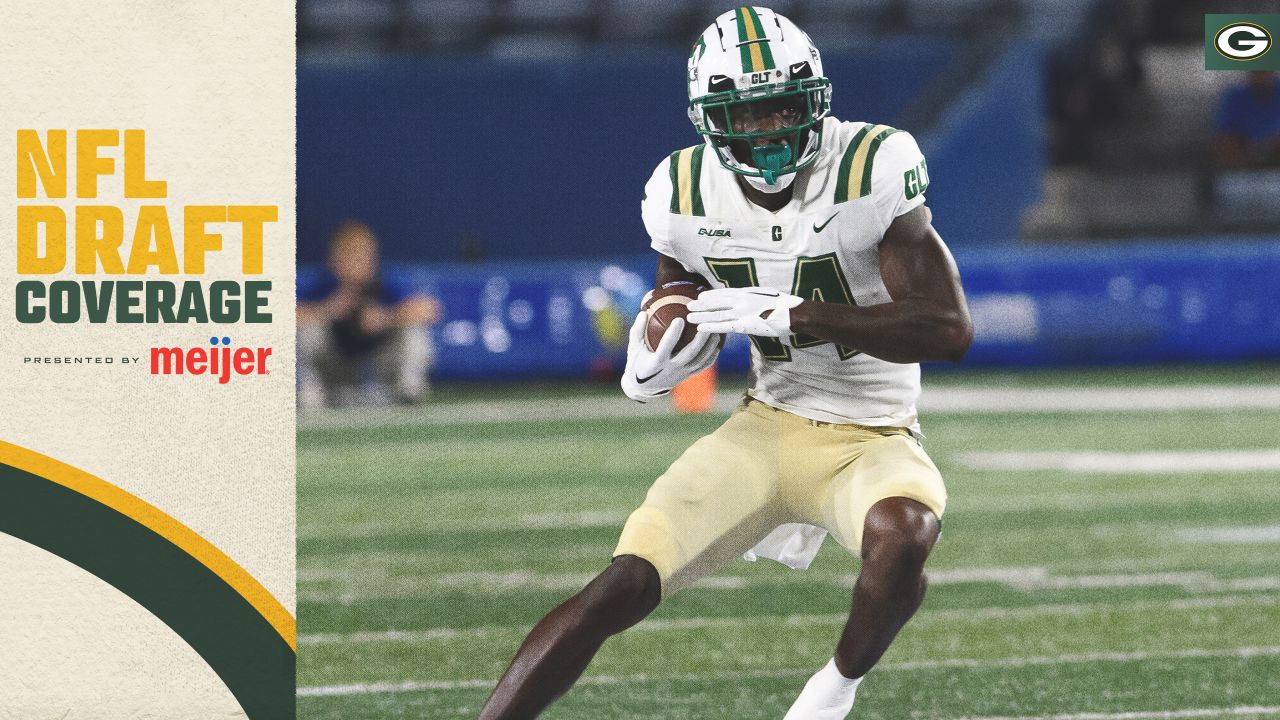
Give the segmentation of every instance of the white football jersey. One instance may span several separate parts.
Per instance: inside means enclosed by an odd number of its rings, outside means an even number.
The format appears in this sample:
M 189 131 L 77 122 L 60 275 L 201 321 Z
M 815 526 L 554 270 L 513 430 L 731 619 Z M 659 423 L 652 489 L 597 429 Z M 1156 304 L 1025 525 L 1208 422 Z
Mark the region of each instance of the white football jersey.
M 792 200 L 775 214 L 748 201 L 732 174 L 702 144 L 675 152 L 661 163 L 647 184 L 641 214 L 653 247 L 717 287 L 769 287 L 807 299 L 869 306 L 892 301 L 880 276 L 879 245 L 893 219 L 923 204 L 928 177 L 924 159 L 912 135 L 883 125 L 840 121 L 830 116 L 824 120 L 820 153 L 811 165 L 797 172 Z M 749 395 L 769 405 L 813 420 L 880 426 L 917 427 L 915 403 L 920 392 L 919 364 L 895 364 L 806 335 L 792 335 L 789 339 L 753 337 Z

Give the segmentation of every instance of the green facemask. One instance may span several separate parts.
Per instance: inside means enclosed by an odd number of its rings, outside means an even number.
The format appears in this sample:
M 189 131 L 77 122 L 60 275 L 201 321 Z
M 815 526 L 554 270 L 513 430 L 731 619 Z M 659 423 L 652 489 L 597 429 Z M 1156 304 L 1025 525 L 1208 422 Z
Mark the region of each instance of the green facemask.
M 752 164 L 760 171 L 766 183 L 770 185 L 776 184 L 777 173 L 792 162 L 793 158 L 792 148 L 789 144 L 775 143 L 770 143 L 760 147 L 753 146 L 751 150 Z

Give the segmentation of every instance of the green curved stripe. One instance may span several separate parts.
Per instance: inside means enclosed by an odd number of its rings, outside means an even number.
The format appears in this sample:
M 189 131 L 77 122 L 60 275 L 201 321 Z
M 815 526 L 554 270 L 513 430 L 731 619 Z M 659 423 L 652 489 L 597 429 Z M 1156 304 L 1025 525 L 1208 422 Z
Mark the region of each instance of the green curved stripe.
M 207 567 L 163 537 L 121 513 L 61 485 L 0 462 L 0 531 L 60 556 L 120 590 L 168 625 L 208 663 L 232 692 L 250 720 L 294 720 L 295 716 L 296 655 L 282 637 L 248 601 Z
M 694 147 L 691 156 L 691 167 L 690 174 L 692 205 L 692 214 L 696 216 L 706 216 L 701 193 L 700 182 L 702 160 L 706 145 L 700 144 Z
M 848 178 L 857 149 L 871 128 L 871 124 L 866 124 L 858 131 L 849 143 L 843 156 L 839 169 L 835 194 L 835 203 L 845 202 L 851 199 L 848 186 Z
M 865 164 L 860 191 L 860 197 L 864 197 L 871 194 L 872 173 L 875 156 L 882 142 L 891 135 L 900 132 L 896 129 L 888 128 L 876 136 L 870 144 Z

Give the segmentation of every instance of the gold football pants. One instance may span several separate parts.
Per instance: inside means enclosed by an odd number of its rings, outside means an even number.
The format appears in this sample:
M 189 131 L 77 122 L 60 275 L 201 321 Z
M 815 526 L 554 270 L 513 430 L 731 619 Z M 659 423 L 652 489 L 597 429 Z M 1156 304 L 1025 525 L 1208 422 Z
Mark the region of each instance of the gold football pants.
M 941 519 L 947 496 L 939 471 L 907 429 L 815 422 L 748 398 L 719 429 L 693 443 L 650 488 L 643 504 L 629 516 L 613 555 L 636 555 L 654 564 L 661 578 L 664 598 L 713 573 L 754 546 L 778 525 L 796 522 L 822 526 L 845 548 L 859 555 L 865 516 L 875 503 L 888 497 L 906 497 L 923 503 Z

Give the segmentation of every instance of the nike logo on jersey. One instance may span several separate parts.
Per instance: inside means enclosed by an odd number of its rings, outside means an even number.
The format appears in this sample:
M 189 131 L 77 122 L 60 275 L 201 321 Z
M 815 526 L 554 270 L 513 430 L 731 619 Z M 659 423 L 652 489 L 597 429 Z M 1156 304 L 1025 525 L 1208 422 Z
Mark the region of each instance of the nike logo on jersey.
M 820 225 L 814 225 L 813 228 L 814 233 L 820 233 L 839 213 L 839 211 L 830 217 L 824 222 Z

